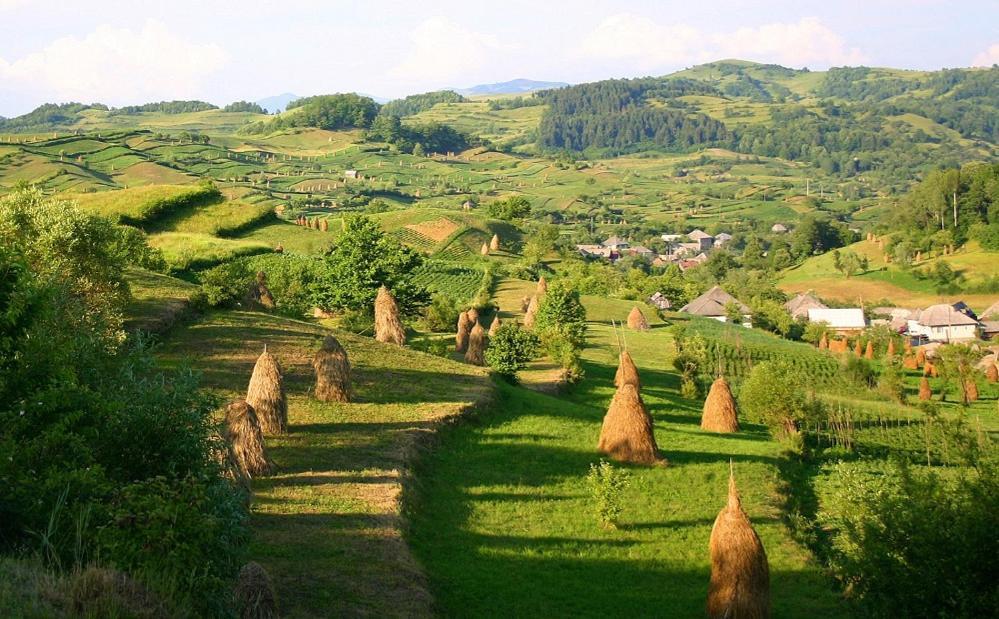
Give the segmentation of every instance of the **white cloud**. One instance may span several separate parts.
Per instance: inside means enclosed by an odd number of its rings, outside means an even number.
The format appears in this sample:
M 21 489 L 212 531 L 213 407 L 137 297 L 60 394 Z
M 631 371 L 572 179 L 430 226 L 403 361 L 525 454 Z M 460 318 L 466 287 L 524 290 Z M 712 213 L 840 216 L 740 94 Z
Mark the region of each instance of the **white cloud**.
M 809 65 L 824 66 L 862 63 L 867 59 L 859 49 L 848 47 L 842 37 L 827 27 L 818 18 L 808 17 L 792 23 L 772 23 L 752 28 L 748 27 L 729 32 L 711 33 L 686 24 L 660 24 L 646 17 L 625 13 L 608 17 L 584 38 L 575 55 L 599 60 L 628 60 L 641 69 L 674 67 L 724 58 L 735 58 L 783 64 L 798 67 Z
M 71 36 L 57 39 L 43 49 L 10 62 L 0 59 L 0 88 L 13 88 L 17 85 L 24 89 L 35 91 L 40 95 L 61 100 L 99 101 L 115 104 L 143 102 L 159 98 L 185 98 L 198 96 L 206 78 L 224 67 L 228 61 L 227 53 L 216 44 L 191 42 L 171 32 L 160 22 L 150 20 L 139 30 L 101 25 L 83 38 Z
M 971 66 L 976 67 L 990 67 L 995 64 L 999 64 L 999 42 L 990 46 L 985 50 L 978 54 L 972 61 Z
M 412 50 L 406 53 L 405 59 L 387 71 L 389 77 L 408 82 L 424 82 L 440 84 L 459 79 L 467 78 L 487 65 L 492 55 L 512 48 L 501 43 L 497 37 L 470 30 L 444 17 L 436 16 L 422 21 L 411 33 Z

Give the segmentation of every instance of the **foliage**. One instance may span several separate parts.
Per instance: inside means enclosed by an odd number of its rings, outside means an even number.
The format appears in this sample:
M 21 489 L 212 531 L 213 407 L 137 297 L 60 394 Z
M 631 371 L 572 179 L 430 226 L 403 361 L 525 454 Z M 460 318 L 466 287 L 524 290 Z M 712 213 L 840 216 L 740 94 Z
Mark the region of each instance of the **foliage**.
M 448 152 L 465 150 L 469 145 L 469 138 L 450 126 L 437 123 L 415 124 L 403 125 L 399 117 L 391 115 L 382 114 L 375 118 L 365 137 L 370 141 L 382 141 L 393 145 L 403 152 L 411 152 L 415 155 L 422 156 L 427 152 Z
M 247 113 L 266 114 L 267 112 L 258 103 L 244 101 L 240 100 L 229 104 L 222 108 L 222 112 L 238 112 Z
M 905 374 L 901 364 L 901 359 L 897 356 L 893 359 L 886 360 L 884 366 L 878 379 L 878 390 L 887 397 L 901 404 L 905 404 L 905 386 L 904 382 Z
M 536 315 L 534 328 L 549 355 L 566 370 L 575 376 L 582 372 L 579 363 L 579 352 L 585 343 L 586 325 L 586 311 L 580 301 L 578 292 L 567 287 L 560 281 L 551 285 L 541 301 Z
M 942 249 L 945 245 L 964 242 L 973 231 L 978 236 L 985 239 L 983 246 L 991 242 L 991 235 L 983 231 L 999 223 L 999 164 L 974 163 L 959 169 L 945 169 L 932 171 L 906 195 L 899 207 L 890 212 L 888 223 L 895 229 L 901 230 L 906 237 L 910 238 L 915 246 L 922 249 Z
M 623 511 L 621 502 L 623 491 L 627 487 L 629 480 L 627 472 L 616 468 L 609 461 L 601 460 L 599 464 L 591 464 L 589 472 L 586 479 L 591 493 L 599 523 L 604 529 L 614 529 Z
M 818 403 L 809 397 L 806 390 L 811 381 L 789 362 L 780 359 L 762 363 L 753 368 L 739 390 L 739 406 L 749 419 L 766 423 L 776 436 L 783 437 L 797 433 L 798 425 L 816 415 Z
M 848 278 L 859 272 L 865 271 L 868 267 L 868 258 L 860 256 L 852 251 L 841 252 L 838 250 L 834 250 L 834 268 L 844 274 Z
M 441 293 L 436 293 L 432 295 L 430 304 L 424 309 L 423 316 L 423 322 L 425 327 L 431 332 L 440 333 L 444 333 L 453 331 L 457 322 L 459 314 L 461 311 L 452 297 Z
M 523 218 L 530 215 L 531 207 L 530 202 L 525 198 L 521 196 L 511 196 L 506 199 L 492 202 L 487 205 L 487 211 L 490 217 L 506 220 L 511 220 Z
M 270 254 L 236 259 L 200 273 L 199 279 L 207 304 L 211 307 L 233 307 L 244 300 L 259 271 L 265 273 L 267 286 L 274 298 L 277 311 L 288 316 L 299 317 L 312 309 L 317 288 L 324 272 L 324 263 L 315 257 L 290 254 Z
M 961 398 L 961 403 L 965 405 L 970 404 L 969 389 L 978 379 L 979 373 L 975 367 L 982 354 L 972 347 L 959 344 L 949 344 L 942 346 L 938 349 L 940 371 L 944 380 L 953 383 Z
M 540 341 L 536 335 L 523 329 L 517 324 L 508 322 L 500 325 L 495 334 L 489 338 L 489 342 L 484 354 L 487 363 L 493 371 L 509 382 L 516 382 L 516 376 L 518 372 L 526 367 L 527 363 L 537 356 L 540 346 Z
M 163 101 L 139 105 L 127 106 L 111 110 L 112 115 L 130 115 L 148 112 L 157 112 L 169 114 L 177 114 L 204 111 L 218 109 L 218 107 L 210 103 L 194 100 L 176 100 L 172 101 Z
M 244 130 L 249 133 L 267 133 L 286 128 L 303 127 L 313 127 L 330 130 L 338 130 L 354 128 L 366 128 L 370 126 L 378 111 L 378 104 L 370 98 L 351 93 L 346 94 L 322 95 L 298 99 L 288 104 L 286 112 L 277 118 L 248 125 Z
M 0 118 L 0 130 L 9 131 L 25 131 L 47 129 L 53 126 L 68 125 L 79 120 L 81 112 L 92 109 L 107 111 L 107 106 L 97 103 L 88 105 L 73 102 L 58 104 L 46 103 L 23 115 L 11 119 Z
M 411 116 L 430 109 L 441 103 L 461 103 L 467 101 L 464 97 L 450 90 L 443 90 L 433 92 L 411 95 L 388 102 L 381 107 L 381 114 L 388 116 L 402 117 Z

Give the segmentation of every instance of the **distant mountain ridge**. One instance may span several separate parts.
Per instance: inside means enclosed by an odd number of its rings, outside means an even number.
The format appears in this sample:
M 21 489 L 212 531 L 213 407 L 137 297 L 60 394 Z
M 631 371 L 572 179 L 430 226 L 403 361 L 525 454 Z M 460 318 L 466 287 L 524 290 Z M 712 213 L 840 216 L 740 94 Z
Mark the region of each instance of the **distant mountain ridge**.
M 280 112 L 284 111 L 288 104 L 300 98 L 301 96 L 288 92 L 279 95 L 271 96 L 260 99 L 254 102 L 270 113 Z
M 564 82 L 540 81 L 522 78 L 518 78 L 505 82 L 475 85 L 469 88 L 454 90 L 459 94 L 466 96 L 473 95 L 486 95 L 526 93 L 541 90 L 565 87 L 570 84 Z

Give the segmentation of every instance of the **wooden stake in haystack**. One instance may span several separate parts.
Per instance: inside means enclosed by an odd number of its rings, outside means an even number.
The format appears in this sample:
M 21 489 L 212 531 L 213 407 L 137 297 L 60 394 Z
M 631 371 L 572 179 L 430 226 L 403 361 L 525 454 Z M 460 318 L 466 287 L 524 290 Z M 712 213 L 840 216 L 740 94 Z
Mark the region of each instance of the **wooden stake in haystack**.
M 870 360 L 874 360 L 874 349 L 872 340 L 868 340 L 865 351 L 864 355 L 865 359 Z
M 524 322 L 525 328 L 530 329 L 534 326 L 539 305 L 538 295 L 531 296 L 531 298 L 525 313 Z
M 283 386 L 283 379 L 280 366 L 276 358 L 265 347 L 263 353 L 259 356 L 252 373 L 247 392 L 246 401 L 255 411 L 263 434 L 283 434 L 287 432 L 288 422 L 287 402 Z
M 469 336 L 473 323 L 466 312 L 461 312 L 458 317 L 457 328 L 455 339 L 455 351 L 459 353 L 464 353 L 467 349 Z
M 543 276 L 541 276 L 538 281 L 536 291 L 536 296 L 540 297 L 546 294 L 548 289 L 546 278 Z
M 255 411 L 252 406 L 244 400 L 237 400 L 227 405 L 224 411 L 225 417 L 225 436 L 230 447 L 235 463 L 246 478 L 252 478 L 269 474 L 272 469 L 272 465 L 267 456 L 260 424 Z
M 374 306 L 374 318 L 375 339 L 380 342 L 403 346 L 406 340 L 405 331 L 402 325 L 398 306 L 393 296 L 386 286 L 382 285 L 378 291 Z
M 618 388 L 604 417 L 598 444 L 598 450 L 616 460 L 644 464 L 666 464 L 660 454 L 654 436 L 652 419 L 640 397 L 638 389 L 633 384 L 624 384 Z
M 489 337 L 495 337 L 496 333 L 502 324 L 500 318 L 498 314 L 498 307 L 497 309 L 497 313 L 494 317 L 489 329 L 488 334 Z
M 931 399 L 932 393 L 929 383 L 929 379 L 925 376 L 920 379 L 919 390 L 919 400 L 923 401 L 927 401 Z
M 494 251 L 498 251 L 500 248 L 500 240 L 498 234 L 494 234 L 490 242 L 489 246 L 490 250 Z
M 711 561 L 711 574 L 706 608 L 708 617 L 712 619 L 761 619 L 770 617 L 770 585 L 768 561 L 764 547 L 742 507 L 731 467 L 727 505 L 719 512 L 712 529 L 709 545 Z
M 465 361 L 471 364 L 480 366 L 485 365 L 484 354 L 486 343 L 486 332 L 477 321 L 469 334 L 467 350 L 465 354 Z
M 634 330 L 643 331 L 649 330 L 649 324 L 642 311 L 638 306 L 634 306 L 630 312 L 627 319 L 628 327 Z
M 313 360 L 313 366 L 316 375 L 315 396 L 319 401 L 349 402 L 351 398 L 351 367 L 347 353 L 337 339 L 332 336 L 326 336 L 321 347 L 316 353 Z
M 723 433 L 737 432 L 739 428 L 736 403 L 733 397 L 729 386 L 724 377 L 719 376 L 712 384 L 708 395 L 704 403 L 701 424 L 702 429 L 710 432 Z
M 236 607 L 240 619 L 277 619 L 278 615 L 275 591 L 272 582 L 268 573 L 258 562 L 249 562 L 241 568 L 234 592 Z

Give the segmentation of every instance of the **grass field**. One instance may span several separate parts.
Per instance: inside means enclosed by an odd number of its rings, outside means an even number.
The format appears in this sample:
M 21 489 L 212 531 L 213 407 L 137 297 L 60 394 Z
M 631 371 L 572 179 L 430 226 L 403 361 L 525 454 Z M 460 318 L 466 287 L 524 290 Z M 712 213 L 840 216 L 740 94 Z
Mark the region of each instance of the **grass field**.
M 172 271 L 184 271 L 207 268 L 237 257 L 269 252 L 273 247 L 260 241 L 248 240 L 222 239 L 205 234 L 176 232 L 165 232 L 149 236 L 149 245 L 162 251 L 165 259 Z

